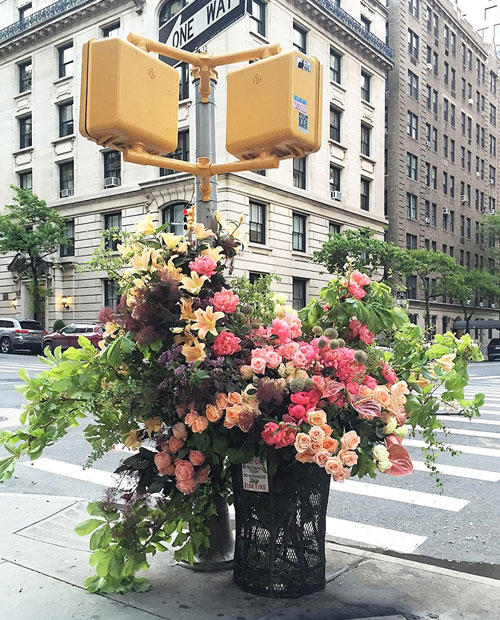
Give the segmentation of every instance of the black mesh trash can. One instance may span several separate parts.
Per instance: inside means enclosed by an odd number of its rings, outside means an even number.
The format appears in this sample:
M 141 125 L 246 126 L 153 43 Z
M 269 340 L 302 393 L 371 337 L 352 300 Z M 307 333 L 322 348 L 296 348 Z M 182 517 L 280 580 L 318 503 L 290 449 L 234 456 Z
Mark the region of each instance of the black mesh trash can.
M 232 471 L 236 525 L 236 536 L 233 579 L 235 583 L 245 591 L 259 595 L 271 597 L 296 598 L 325 589 L 325 529 L 330 477 L 323 469 L 314 464 L 296 463 L 289 465 L 280 465 L 275 475 L 269 478 L 269 492 L 250 491 L 243 486 L 242 466 L 233 466 Z

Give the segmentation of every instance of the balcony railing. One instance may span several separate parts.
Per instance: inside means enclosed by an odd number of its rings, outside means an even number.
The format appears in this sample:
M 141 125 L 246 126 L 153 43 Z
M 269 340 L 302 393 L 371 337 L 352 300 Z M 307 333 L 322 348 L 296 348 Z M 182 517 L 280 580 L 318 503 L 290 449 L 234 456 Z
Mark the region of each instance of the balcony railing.
M 393 51 L 389 46 L 376 36 L 365 28 L 362 24 L 355 19 L 349 14 L 336 5 L 333 0 L 315 0 L 319 5 L 331 13 L 350 29 L 360 36 L 373 47 L 388 58 L 392 60 L 393 58 Z
M 33 13 L 27 17 L 0 30 L 0 43 L 5 41 L 47 21 L 51 20 L 72 9 L 85 4 L 91 0 L 58 0 L 58 1 L 40 10 Z

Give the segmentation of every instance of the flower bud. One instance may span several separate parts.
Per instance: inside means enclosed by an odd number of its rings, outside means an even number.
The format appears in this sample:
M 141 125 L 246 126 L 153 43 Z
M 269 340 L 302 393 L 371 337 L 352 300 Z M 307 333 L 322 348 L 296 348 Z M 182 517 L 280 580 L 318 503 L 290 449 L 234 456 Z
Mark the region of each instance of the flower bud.
M 325 348 L 327 345 L 327 341 L 325 339 L 321 338 L 318 342 L 318 347 L 321 348 Z
M 323 334 L 323 330 L 319 325 L 315 325 L 312 329 L 313 334 L 316 336 L 320 336 Z
M 340 338 L 336 341 L 338 342 L 338 346 L 342 348 L 343 346 L 344 348 L 346 343 L 344 339 Z
M 251 326 L 251 329 L 258 330 L 260 326 L 259 322 L 255 321 L 253 321 L 250 326 Z
M 305 384 L 304 380 L 301 378 L 295 378 L 290 381 L 289 387 L 291 392 L 293 393 L 300 392 L 304 390 Z
M 253 309 L 251 305 L 247 304 L 241 308 L 241 312 L 246 315 L 248 316 L 252 314 L 253 313 Z
M 354 357 L 357 364 L 362 365 L 366 363 L 368 357 L 365 351 L 359 350 L 355 352 L 355 356 Z
M 327 328 L 324 332 L 325 337 L 329 338 L 330 339 L 337 339 L 338 337 L 338 331 L 333 328 Z
M 329 344 L 329 348 L 333 350 L 338 349 L 340 346 L 339 341 L 335 339 L 332 339 Z

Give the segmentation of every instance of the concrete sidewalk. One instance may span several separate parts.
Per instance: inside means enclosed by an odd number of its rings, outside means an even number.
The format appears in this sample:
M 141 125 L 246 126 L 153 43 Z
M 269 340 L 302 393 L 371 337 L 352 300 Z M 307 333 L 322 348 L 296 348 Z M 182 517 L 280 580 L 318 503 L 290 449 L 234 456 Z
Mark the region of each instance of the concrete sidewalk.
M 324 620 L 366 619 L 370 618 L 398 620 L 495 620 L 499 617 L 500 581 L 471 575 L 329 543 L 327 547 L 327 587 L 322 593 L 296 600 L 270 599 L 253 596 L 239 590 L 232 582 L 231 573 L 196 573 L 174 565 L 170 553 L 159 554 L 152 561 L 152 568 L 148 575 L 154 587 L 147 594 L 95 595 L 87 593 L 82 584 L 92 573 L 88 563 L 87 537 L 80 538 L 72 531 L 75 525 L 88 517 L 85 508 L 86 502 L 75 498 L 1 493 L 0 528 L 0 617 L 12 620 L 133 620 L 150 620 L 157 617 L 166 620 Z

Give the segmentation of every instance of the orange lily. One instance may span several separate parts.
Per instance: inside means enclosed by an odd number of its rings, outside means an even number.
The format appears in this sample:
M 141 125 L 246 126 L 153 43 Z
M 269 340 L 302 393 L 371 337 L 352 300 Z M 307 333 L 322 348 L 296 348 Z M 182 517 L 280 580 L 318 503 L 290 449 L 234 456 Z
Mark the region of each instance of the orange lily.
M 206 355 L 204 351 L 206 344 L 199 342 L 195 337 L 191 343 L 185 344 L 182 348 L 182 353 L 185 357 L 187 362 L 192 362 L 201 361 L 205 359 Z
M 181 284 L 181 288 L 183 288 L 189 292 L 195 295 L 199 293 L 205 281 L 208 280 L 207 276 L 203 275 L 202 276 L 198 275 L 195 271 L 191 271 L 191 277 L 184 277 L 180 280 Z
M 179 303 L 181 307 L 181 314 L 180 319 L 189 322 L 196 320 L 196 317 L 192 309 L 193 299 L 187 298 L 181 298 Z
M 192 328 L 198 330 L 198 338 L 204 339 L 207 333 L 210 333 L 217 337 L 216 321 L 226 316 L 223 312 L 214 312 L 212 306 L 208 306 L 205 311 L 201 309 L 199 309 L 194 312 L 197 322 L 192 325 Z

